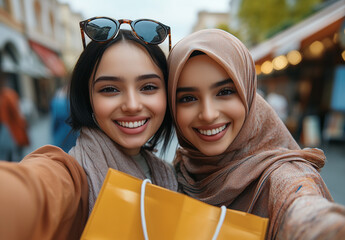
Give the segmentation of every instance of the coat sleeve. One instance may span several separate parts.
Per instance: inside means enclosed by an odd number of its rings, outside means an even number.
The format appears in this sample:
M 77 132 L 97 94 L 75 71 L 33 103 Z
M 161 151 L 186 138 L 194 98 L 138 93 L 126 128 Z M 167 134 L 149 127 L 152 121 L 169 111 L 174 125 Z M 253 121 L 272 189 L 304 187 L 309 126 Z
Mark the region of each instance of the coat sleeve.
M 339 204 L 333 202 L 332 198 L 326 186 L 318 172 L 313 168 L 303 163 L 287 163 L 274 172 L 270 179 L 270 195 L 269 199 L 270 219 L 271 234 L 270 238 L 275 239 L 307 240 L 310 239 L 345 239 L 345 207 Z
M 85 172 L 76 160 L 59 148 L 51 146 L 44 146 L 28 155 L 19 163 L 0 162 L 0 239 L 79 239 L 85 225 L 88 215 L 87 211 L 88 207 L 88 186 Z

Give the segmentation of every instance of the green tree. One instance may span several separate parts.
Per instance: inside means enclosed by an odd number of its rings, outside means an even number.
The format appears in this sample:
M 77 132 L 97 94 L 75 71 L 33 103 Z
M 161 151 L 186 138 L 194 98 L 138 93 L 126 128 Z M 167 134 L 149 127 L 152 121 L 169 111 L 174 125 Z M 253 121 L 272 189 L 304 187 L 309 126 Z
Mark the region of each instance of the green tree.
M 241 33 L 242 32 L 231 29 L 227 23 L 222 23 L 218 25 L 217 24 L 216 28 L 226 31 L 230 33 L 235 36 L 241 40 L 243 40 L 241 34 Z
M 240 27 L 241 35 L 245 36 L 245 40 L 248 45 L 254 45 L 262 41 L 271 36 L 275 33 L 296 23 L 309 14 L 317 4 L 318 4 L 323 0 L 263 0 L 259 1 L 247 0 L 240 0 L 241 2 L 240 8 L 238 13 L 238 17 L 240 21 Z

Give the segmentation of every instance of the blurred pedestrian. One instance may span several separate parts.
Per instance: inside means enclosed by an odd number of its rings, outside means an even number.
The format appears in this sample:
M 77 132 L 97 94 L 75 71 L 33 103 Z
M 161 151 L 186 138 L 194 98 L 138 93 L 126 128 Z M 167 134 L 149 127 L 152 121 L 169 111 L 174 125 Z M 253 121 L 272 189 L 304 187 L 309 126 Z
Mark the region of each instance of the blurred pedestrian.
M 66 152 L 67 152 L 76 144 L 76 140 L 78 136 L 78 134 L 72 130 L 71 126 L 66 122 L 69 116 L 70 112 L 69 102 L 67 94 L 67 86 L 64 86 L 58 89 L 52 100 L 51 105 L 52 127 L 52 135 L 53 145 L 57 146 L 61 148 Z
M 169 102 L 174 119 L 178 138 L 181 147 L 177 152 L 174 164 L 181 192 L 209 204 L 252 213 L 259 216 L 270 218 L 266 239 L 345 239 L 345 206 L 334 203 L 328 189 L 319 173 L 320 169 L 324 166 L 326 158 L 322 150 L 315 148 L 301 149 L 273 109 L 256 91 L 257 82 L 254 62 L 247 48 L 234 36 L 224 31 L 215 29 L 200 30 L 188 36 L 175 45 L 168 58 L 169 68 Z
M 283 122 L 285 123 L 287 119 L 288 115 L 288 103 L 285 97 L 282 95 L 272 91 L 273 92 L 269 92 L 266 97 L 266 100 L 275 111 Z
M 25 119 L 20 111 L 19 98 L 18 94 L 12 89 L 6 86 L 6 80 L 7 82 L 6 74 L 0 70 L 0 121 L 3 125 L 7 127 L 15 143 L 15 150 L 13 154 L 11 154 L 11 159 L 6 160 L 13 161 L 20 161 L 23 156 L 23 149 L 30 144 L 29 137 L 27 131 L 27 124 Z
M 7 127 L 7 126 L 0 122 L 0 160 L 11 161 L 15 158 L 15 154 L 16 146 L 13 140 L 12 136 Z

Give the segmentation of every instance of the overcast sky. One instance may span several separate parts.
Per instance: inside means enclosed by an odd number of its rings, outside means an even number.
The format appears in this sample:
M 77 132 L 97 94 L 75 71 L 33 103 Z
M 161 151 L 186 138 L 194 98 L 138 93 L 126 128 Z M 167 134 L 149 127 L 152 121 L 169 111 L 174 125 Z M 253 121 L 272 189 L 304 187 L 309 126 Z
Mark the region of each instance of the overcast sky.
M 198 12 L 204 10 L 214 12 L 229 12 L 229 0 L 58 0 L 61 2 L 69 4 L 73 11 L 81 13 L 85 19 L 96 16 L 106 16 L 118 19 L 124 18 L 133 20 L 141 18 L 147 18 L 159 21 L 171 27 L 172 31 L 172 43 L 173 45 L 182 38 L 190 33 L 192 28 L 196 22 Z

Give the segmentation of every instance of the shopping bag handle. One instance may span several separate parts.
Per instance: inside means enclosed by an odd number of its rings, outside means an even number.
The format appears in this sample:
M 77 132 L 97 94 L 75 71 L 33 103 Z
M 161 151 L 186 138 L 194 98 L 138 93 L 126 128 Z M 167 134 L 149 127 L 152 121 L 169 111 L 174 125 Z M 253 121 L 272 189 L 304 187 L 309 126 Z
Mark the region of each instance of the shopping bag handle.
M 152 183 L 150 179 L 146 179 L 142 181 L 141 189 L 140 204 L 141 220 L 142 228 L 145 240 L 149 240 L 147 230 L 145 214 L 145 206 L 144 202 L 145 198 L 145 191 L 147 183 Z M 212 240 L 216 240 L 219 234 L 221 228 L 223 224 L 226 214 L 226 208 L 223 204 L 223 206 L 221 206 L 221 212 L 219 220 L 214 234 L 212 238 Z
M 146 222 L 145 213 L 144 204 L 145 192 L 146 184 L 148 183 L 152 183 L 150 179 L 146 179 L 144 180 L 143 181 L 141 187 L 140 205 L 141 216 L 141 220 L 142 226 L 144 237 L 145 240 L 149 240 L 147 232 Z
M 221 205 L 221 212 L 219 220 L 217 225 L 216 230 L 213 236 L 212 240 L 216 240 L 219 234 L 221 228 L 223 224 L 226 214 L 226 212 L 227 208 L 223 205 L 222 207 Z

